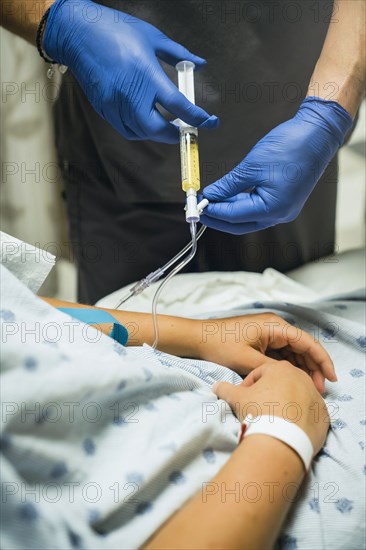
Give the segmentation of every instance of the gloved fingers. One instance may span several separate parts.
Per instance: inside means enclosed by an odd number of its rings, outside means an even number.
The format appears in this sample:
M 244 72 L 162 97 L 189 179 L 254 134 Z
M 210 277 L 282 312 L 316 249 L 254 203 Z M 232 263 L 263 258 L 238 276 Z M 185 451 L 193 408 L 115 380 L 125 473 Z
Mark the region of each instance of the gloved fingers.
M 156 83 L 157 91 L 156 101 L 160 103 L 166 110 L 176 117 L 182 120 L 193 127 L 206 128 L 216 128 L 219 123 L 219 119 L 215 115 L 210 116 L 205 110 L 193 104 L 184 96 L 167 76 L 161 68 L 161 70 Z
M 140 127 L 141 127 L 144 134 L 143 139 L 148 139 L 153 141 L 171 144 L 175 144 L 179 143 L 179 130 L 175 125 L 165 119 L 158 110 L 154 107 L 148 117 L 144 116 L 139 117 L 137 114 L 137 119 Z
M 262 223 L 268 220 L 269 215 L 267 206 L 263 198 L 254 191 L 249 193 L 241 193 L 236 197 L 220 202 L 210 202 L 205 210 L 205 214 L 210 217 L 215 219 L 234 224 L 240 224 L 250 222 L 257 222 Z
M 150 110 L 140 109 L 133 111 L 132 109 L 127 113 L 128 123 L 120 119 L 120 127 L 115 128 L 125 137 L 130 140 L 149 140 L 171 144 L 175 144 L 179 142 L 179 129 L 174 125 L 165 119 L 153 103 L 153 98 L 149 100 L 150 106 Z
M 149 109 L 138 109 L 134 110 L 131 108 L 125 115 L 127 114 L 128 123 L 124 122 L 120 119 L 120 124 L 121 128 L 117 127 L 116 129 L 129 140 L 149 140 L 157 142 L 161 142 L 171 144 L 179 143 L 179 130 L 177 126 L 166 120 L 156 107 L 154 101 L 154 96 L 149 99 Z
M 137 132 L 125 123 L 120 122 L 120 124 L 116 124 L 112 122 L 110 122 L 111 124 L 122 136 L 130 141 L 136 141 L 144 139 L 139 131 Z M 104 119 L 108 120 L 107 118 Z
M 180 44 L 172 40 L 165 35 L 161 33 L 160 39 L 158 44 L 156 48 L 156 52 L 158 57 L 170 65 L 174 66 L 180 61 L 186 60 L 194 63 L 197 69 L 198 69 L 207 64 L 206 60 L 192 53 Z
M 262 181 L 258 176 L 258 170 L 256 166 L 249 165 L 244 161 L 238 165 L 232 170 L 217 181 L 207 186 L 203 191 L 204 197 L 211 201 L 221 201 L 253 187 L 261 183 Z
M 258 231 L 265 229 L 268 225 L 255 222 L 251 222 L 238 224 L 234 224 L 216 219 L 210 217 L 204 214 L 200 215 L 200 222 L 204 225 L 210 228 L 227 233 L 235 235 L 241 235 Z
M 249 195 L 249 192 L 242 192 L 244 193 L 239 193 L 233 196 L 227 198 L 219 202 L 231 203 L 243 200 L 246 200 L 248 195 Z M 201 200 L 205 198 L 202 194 L 202 198 Z

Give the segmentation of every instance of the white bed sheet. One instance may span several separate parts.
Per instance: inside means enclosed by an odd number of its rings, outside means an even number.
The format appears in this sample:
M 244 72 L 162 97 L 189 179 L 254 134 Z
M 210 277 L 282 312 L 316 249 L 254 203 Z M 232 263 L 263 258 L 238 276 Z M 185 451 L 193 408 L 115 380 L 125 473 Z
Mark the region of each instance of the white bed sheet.
M 235 272 L 215 272 L 184 274 L 176 276 L 162 292 L 158 308 L 160 313 L 183 316 L 208 315 L 212 312 L 230 310 L 241 304 L 270 301 L 285 301 L 293 303 L 308 303 L 335 295 L 353 291 L 365 287 L 365 249 L 358 249 L 337 255 L 329 256 L 303 266 L 284 275 L 271 268 L 265 270 L 262 274 L 241 271 Z M 159 283 L 156 283 L 139 295 L 130 299 L 121 309 L 129 311 L 150 312 L 153 296 Z M 127 294 L 132 283 L 100 300 L 97 305 L 114 309 L 120 298 Z

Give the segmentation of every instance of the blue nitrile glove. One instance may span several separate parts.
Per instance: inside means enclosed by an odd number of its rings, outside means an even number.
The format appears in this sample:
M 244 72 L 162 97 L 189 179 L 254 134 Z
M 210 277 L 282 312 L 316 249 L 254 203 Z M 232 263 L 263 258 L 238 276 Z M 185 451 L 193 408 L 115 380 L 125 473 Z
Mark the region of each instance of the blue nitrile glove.
M 205 64 L 205 60 L 192 54 L 182 46 L 171 40 L 152 25 L 122 12 L 104 6 L 89 0 L 56 0 L 52 6 L 47 22 L 43 40 L 43 47 L 49 57 L 59 63 L 69 67 L 96 111 L 127 139 L 134 140 L 148 139 L 169 143 L 176 143 L 179 139 L 178 129 L 161 115 L 154 105 L 158 103 L 173 115 L 196 127 L 212 128 L 218 126 L 218 118 L 207 114 L 203 109 L 190 103 L 178 90 L 162 69 L 157 57 L 173 66 L 181 60 L 191 60 L 199 68 Z
M 241 163 L 223 177 L 203 190 L 203 196 L 210 201 L 201 218 L 201 222 L 209 227 L 234 234 L 243 234 L 259 230 L 281 223 L 292 221 L 299 215 L 308 197 L 343 141 L 352 124 L 352 118 L 338 103 L 313 97 L 309 97 L 304 100 L 297 113 L 293 118 L 277 126 L 258 142 Z

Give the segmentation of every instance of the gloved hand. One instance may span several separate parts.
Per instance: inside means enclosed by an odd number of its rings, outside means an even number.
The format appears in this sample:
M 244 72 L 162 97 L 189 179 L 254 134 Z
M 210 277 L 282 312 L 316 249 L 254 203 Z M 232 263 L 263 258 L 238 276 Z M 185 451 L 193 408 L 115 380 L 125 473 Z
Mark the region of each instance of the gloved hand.
M 352 124 L 352 119 L 345 109 L 335 102 L 308 96 L 303 102 L 295 117 L 277 126 L 258 142 L 241 163 L 229 173 L 203 190 L 203 196 L 210 201 L 201 218 L 201 222 L 209 227 L 234 234 L 243 234 L 260 230 L 281 223 L 292 221 L 298 216 L 311 192 L 340 146 Z
M 68 0 L 56 0 L 51 9 L 44 32 L 43 47 L 49 57 L 59 63 L 68 66 L 96 111 L 127 139 L 134 140 L 148 139 L 169 143 L 178 143 L 180 131 L 160 114 L 155 105 L 157 102 L 173 115 L 196 127 L 212 128 L 218 126 L 218 118 L 207 114 L 203 109 L 190 103 L 167 76 L 160 65 L 157 56 L 171 65 L 183 60 L 193 61 L 199 69 L 205 64 L 205 60 L 192 54 L 182 46 L 171 40 L 152 25 L 124 13 L 87 0 L 79 0 L 75 2 Z

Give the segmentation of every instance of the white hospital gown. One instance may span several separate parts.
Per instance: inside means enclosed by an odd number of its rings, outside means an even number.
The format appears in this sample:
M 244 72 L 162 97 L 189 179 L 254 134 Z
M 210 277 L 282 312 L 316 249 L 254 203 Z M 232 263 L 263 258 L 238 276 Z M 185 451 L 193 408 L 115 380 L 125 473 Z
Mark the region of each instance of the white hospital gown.
M 155 352 L 150 348 L 124 348 L 109 338 L 55 310 L 37 298 L 5 269 L 1 267 L 2 287 L 2 422 L 1 435 L 3 524 L 1 546 L 7 549 L 37 548 L 134 549 L 144 543 L 165 520 L 218 472 L 236 446 L 238 423 L 224 403 L 216 399 L 210 389 L 213 382 L 222 379 L 239 384 L 240 377 L 224 367 L 203 361 L 185 360 Z M 277 304 L 277 310 L 295 322 L 318 331 L 335 360 L 339 382 L 328 386 L 328 400 L 332 417 L 332 428 L 323 451 L 316 461 L 297 503 L 293 507 L 277 546 L 283 549 L 362 549 L 364 533 L 364 494 L 365 472 L 363 448 L 365 443 L 364 376 L 363 353 L 366 343 L 359 320 L 349 321 L 345 312 L 352 308 L 358 313 L 363 302 L 340 302 L 324 306 L 329 309 L 320 315 L 320 305 L 313 308 Z M 268 304 L 254 304 L 255 310 Z

